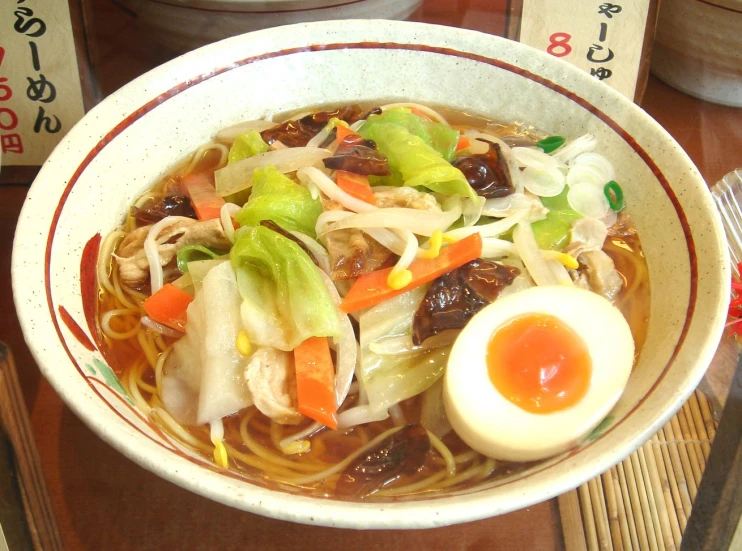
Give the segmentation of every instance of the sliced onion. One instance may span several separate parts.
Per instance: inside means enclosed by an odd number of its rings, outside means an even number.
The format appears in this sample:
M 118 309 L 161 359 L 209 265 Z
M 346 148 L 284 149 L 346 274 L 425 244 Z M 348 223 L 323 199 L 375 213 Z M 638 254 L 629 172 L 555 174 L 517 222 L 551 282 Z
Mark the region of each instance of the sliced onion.
M 367 228 L 362 230 L 379 243 L 394 253 L 400 256 L 404 253 L 407 245 L 407 241 L 391 230 L 380 228 Z
M 174 338 L 179 339 L 185 334 L 175 330 L 161 324 L 157 322 L 148 316 L 142 316 L 140 320 L 141 324 L 146 327 L 156 332 L 166 336 Z
M 545 197 L 553 197 L 559 195 L 565 187 L 566 181 L 565 176 L 559 168 L 553 168 L 544 170 L 528 166 L 524 170 L 522 176 L 525 189 L 538 196 Z
M 465 199 L 461 202 L 461 208 L 463 219 L 464 227 L 472 226 L 478 222 L 481 217 L 486 200 L 484 197 L 477 197 L 477 200 Z
M 486 200 L 482 215 L 501 218 L 507 217 L 524 210 L 530 212 L 531 216 L 542 215 L 546 215 L 549 211 L 543 205 L 538 197 L 533 196 L 532 194 L 515 193 L 506 197 Z
M 287 173 L 295 171 L 300 168 L 314 165 L 319 163 L 331 154 L 328 150 L 319 148 L 296 147 L 269 151 L 244 159 L 220 169 L 215 172 L 216 192 L 223 197 L 243 190 L 252 186 L 252 175 L 256 168 L 272 165 L 280 172 Z
M 406 244 L 405 249 L 396 264 L 393 270 L 406 270 L 416 257 L 418 250 L 418 240 L 412 232 L 408 230 L 398 230 L 398 235 L 406 240 Z
M 335 385 L 336 403 L 338 407 L 342 404 L 348 394 L 353 378 L 358 360 L 358 345 L 352 325 L 347 314 L 342 313 L 338 308 L 338 316 L 343 333 L 340 337 L 332 339 L 336 352 L 336 378 Z M 318 270 L 336 306 L 340 304 L 341 298 L 333 282 L 325 272 Z
M 251 130 L 255 130 L 261 132 L 275 126 L 275 123 L 264 120 L 254 120 L 252 121 L 243 122 L 220 130 L 217 135 L 217 140 L 226 143 L 233 143 L 239 135 L 240 135 Z
M 608 212 L 605 216 L 601 218 L 601 222 L 605 225 L 606 229 L 610 229 L 617 221 L 618 217 L 618 213 L 609 208 Z
M 587 166 L 592 168 L 604 178 L 603 184 L 615 178 L 615 170 L 611 162 L 601 154 L 593 152 L 587 152 L 576 156 L 570 163 L 570 170 L 571 170 L 578 166 Z
M 452 429 L 445 412 L 442 395 L 443 391 L 443 379 L 439 379 L 428 389 L 423 393 L 422 398 L 420 417 L 420 424 L 429 431 L 439 438 L 445 437 Z
M 232 220 L 237 213 L 241 210 L 240 206 L 233 203 L 225 203 L 220 210 L 220 218 L 223 230 L 228 240 L 233 244 L 235 243 L 234 235 L 235 231 L 233 222 Z
M 579 243 L 582 245 L 581 250 L 598 250 L 602 249 L 607 235 L 607 230 L 602 221 L 594 218 L 582 218 L 573 223 L 571 229 L 571 244 Z
M 507 217 L 492 223 L 476 226 L 459 228 L 446 233 L 445 237 L 456 239 L 462 239 L 477 232 L 483 237 L 496 237 L 507 231 L 526 217 L 530 213 L 526 209 L 515 213 Z
M 293 236 L 304 244 L 310 250 L 317 261 L 321 270 L 328 274 L 331 272 L 331 265 L 328 253 L 326 249 L 322 245 L 312 238 L 300 232 L 294 231 L 289 231 Z
M 308 426 L 304 429 L 285 438 L 279 442 L 279 447 L 284 448 L 288 446 L 294 442 L 304 439 L 325 428 L 325 425 L 318 422 L 314 422 Z
M 511 148 L 513 156 L 521 167 L 529 167 L 544 171 L 558 168 L 560 164 L 557 159 L 545 153 L 540 148 L 520 147 Z
M 303 181 L 308 179 L 315 183 L 328 198 L 337 202 L 345 208 L 354 212 L 365 212 L 373 210 L 377 210 L 377 207 L 354 197 L 341 190 L 334 181 L 320 170 L 314 167 L 305 167 L 297 170 L 297 176 Z M 319 149 L 313 151 L 325 151 Z
M 555 259 L 546 259 L 546 262 L 559 285 L 568 286 L 573 286 L 574 284 L 565 266 L 559 261 Z
M 547 262 L 543 257 L 534 236 L 533 231 L 529 222 L 519 222 L 513 233 L 514 244 L 520 257 L 534 282 L 539 286 L 548 285 L 556 285 L 558 282 Z
M 584 217 L 597 218 L 599 219 L 604 217 L 610 209 L 608 202 L 603 192 L 602 188 L 586 183 L 582 183 L 570 187 L 567 196 L 567 200 L 570 207 Z
M 461 207 L 459 206 L 448 211 L 439 212 L 418 210 L 419 209 L 393 207 L 389 208 L 379 208 L 368 212 L 356 214 L 345 218 L 325 227 L 325 233 L 342 229 L 353 228 L 363 229 L 368 228 L 387 228 L 409 230 L 418 235 L 431 236 L 436 230 L 445 231 L 461 216 Z
M 307 142 L 306 147 L 311 148 L 317 148 L 321 146 L 328 138 L 331 132 L 335 128 L 328 128 L 329 125 L 326 125 L 323 129 Z
M 368 405 L 361 405 L 344 411 L 338 414 L 338 428 L 343 429 L 376 421 L 381 421 L 386 419 L 390 416 L 386 410 L 374 410 Z
M 369 351 L 379 355 L 393 355 L 415 353 L 425 350 L 430 350 L 452 345 L 460 331 L 446 330 L 439 334 L 426 339 L 421 345 L 413 345 L 411 334 L 394 337 L 383 338 L 368 344 Z
M 353 212 L 341 210 L 329 210 L 320 214 L 315 225 L 315 234 L 320 235 L 326 233 L 326 226 L 332 223 L 334 223 L 347 217 L 353 216 Z
M 486 259 L 501 258 L 505 256 L 517 256 L 517 250 L 514 244 L 508 241 L 495 238 L 484 238 L 482 241 L 482 250 L 481 257 Z
M 570 168 L 567 174 L 566 180 L 569 185 L 572 186 L 583 184 L 589 184 L 598 187 L 602 190 L 603 186 L 609 181 L 605 179 L 605 175 L 591 166 L 585 165 L 580 166 L 575 166 Z
M 150 275 L 151 293 L 153 294 L 162 288 L 164 279 L 160 255 L 158 250 L 157 237 L 163 230 L 182 220 L 183 217 L 171 216 L 163 219 L 154 224 L 150 229 L 144 241 L 143 247 L 150 269 Z
M 520 200 L 525 195 L 513 193 L 507 196 L 498 198 L 487 199 L 484 204 L 482 212 L 482 215 L 494 217 L 504 217 L 511 213 L 511 206 L 516 200 Z
M 580 154 L 594 150 L 598 143 L 597 139 L 590 134 L 585 134 L 566 144 L 552 153 L 552 156 L 559 161 L 563 163 L 568 162 L 575 157 Z

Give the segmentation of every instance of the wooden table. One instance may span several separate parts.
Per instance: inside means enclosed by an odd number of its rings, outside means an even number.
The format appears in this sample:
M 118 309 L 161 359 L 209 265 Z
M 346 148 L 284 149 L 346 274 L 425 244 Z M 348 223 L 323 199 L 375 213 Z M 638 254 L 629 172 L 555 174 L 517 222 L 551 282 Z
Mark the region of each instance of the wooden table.
M 12 300 L 10 278 L 11 247 L 15 226 L 27 190 L 25 186 L 0 186 L 0 283 L 0 339 L 8 343 L 13 351 L 62 536 L 68 549 L 112 550 L 187 549 L 437 549 L 539 550 L 544 551 L 563 549 L 561 524 L 555 499 L 503 516 L 458 526 L 424 531 L 403 531 L 361 532 L 297 525 L 241 512 L 202 498 L 161 479 L 123 457 L 98 438 L 73 415 L 39 373 L 22 336 Z M 642 106 L 683 146 L 709 183 L 714 183 L 730 169 L 742 167 L 742 110 L 708 104 L 675 91 L 651 77 Z M 103 92 L 109 92 L 150 65 L 154 57 L 140 50 L 119 50 L 115 46 L 97 54 Z M 99 2 L 97 11 L 99 32 L 103 35 L 119 24 L 115 12 Z

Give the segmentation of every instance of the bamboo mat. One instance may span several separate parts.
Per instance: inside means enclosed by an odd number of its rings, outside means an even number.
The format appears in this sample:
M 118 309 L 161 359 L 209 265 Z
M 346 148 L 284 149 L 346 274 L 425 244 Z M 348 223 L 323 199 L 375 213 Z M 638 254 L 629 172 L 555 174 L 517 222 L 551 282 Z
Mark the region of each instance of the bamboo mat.
M 697 390 L 673 418 L 650 440 L 625 460 L 602 475 L 558 498 L 566 551 L 613 550 L 617 551 L 678 550 L 710 451 L 716 428 L 708 398 Z

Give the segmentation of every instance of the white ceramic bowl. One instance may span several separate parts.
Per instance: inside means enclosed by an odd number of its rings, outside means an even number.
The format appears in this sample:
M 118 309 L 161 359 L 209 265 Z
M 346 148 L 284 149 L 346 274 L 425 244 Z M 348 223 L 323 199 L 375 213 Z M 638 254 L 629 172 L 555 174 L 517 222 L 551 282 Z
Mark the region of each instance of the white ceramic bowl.
M 138 23 L 160 43 L 175 51 L 184 52 L 229 37 L 248 32 L 282 25 L 327 20 L 378 18 L 397 20 L 407 19 L 421 4 L 423 0 L 118 0 L 136 14 Z
M 717 346 L 725 319 L 730 275 L 723 233 L 706 186 L 684 152 L 658 124 L 619 94 L 566 63 L 528 47 L 490 35 L 444 27 L 385 21 L 351 21 L 307 24 L 262 31 L 226 40 L 187 54 L 135 80 L 94 108 L 67 136 L 45 164 L 30 191 L 17 229 L 12 268 L 15 302 L 27 341 L 42 371 L 72 410 L 106 441 L 144 467 L 181 486 L 225 504 L 264 515 L 299 522 L 355 528 L 421 528 L 470 521 L 518 509 L 565 492 L 614 465 L 650 437 L 676 411 L 699 382 Z M 651 302 L 647 341 L 627 388 L 598 435 L 569 452 L 506 479 L 489 482 L 454 495 L 426 496 L 395 502 L 353 502 L 314 498 L 252 482 L 218 469 L 153 426 L 122 394 L 89 330 L 98 239 L 118 226 L 132 201 L 187 154 L 226 125 L 278 112 L 331 103 L 364 102 L 385 99 L 412 99 L 503 120 L 528 122 L 550 133 L 573 137 L 589 131 L 600 139 L 600 149 L 612 160 L 625 191 L 628 209 L 641 236 L 650 274 Z

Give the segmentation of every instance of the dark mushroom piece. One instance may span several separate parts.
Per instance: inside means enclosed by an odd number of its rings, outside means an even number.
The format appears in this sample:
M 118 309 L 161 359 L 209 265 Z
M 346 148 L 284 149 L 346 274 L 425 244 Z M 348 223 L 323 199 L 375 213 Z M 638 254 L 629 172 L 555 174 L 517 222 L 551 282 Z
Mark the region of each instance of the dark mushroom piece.
M 196 219 L 197 217 L 191 203 L 190 199 L 185 195 L 173 194 L 158 200 L 142 208 L 132 207 L 131 211 L 136 221 L 137 227 L 153 224 L 169 216 L 181 216 Z
M 361 455 L 348 465 L 341 475 L 336 486 L 336 494 L 344 496 L 364 497 L 369 495 L 403 475 L 413 475 L 421 469 L 431 448 L 430 438 L 425 428 L 418 424 L 408 424 L 398 431 L 388 436 L 372 449 Z
M 487 153 L 481 154 L 460 156 L 454 159 L 451 164 L 460 170 L 478 195 L 487 199 L 504 197 L 513 193 L 515 189 L 510 176 L 509 168 L 501 150 L 500 145 L 496 143 L 487 142 L 489 146 Z
M 497 298 L 502 289 L 510 285 L 521 271 L 517 268 L 481 259 L 476 259 L 435 280 L 431 285 L 413 319 L 413 344 L 420 345 L 427 339 L 449 329 L 462 329 L 474 315 Z

